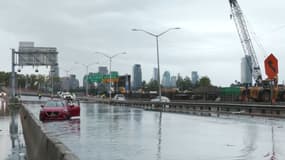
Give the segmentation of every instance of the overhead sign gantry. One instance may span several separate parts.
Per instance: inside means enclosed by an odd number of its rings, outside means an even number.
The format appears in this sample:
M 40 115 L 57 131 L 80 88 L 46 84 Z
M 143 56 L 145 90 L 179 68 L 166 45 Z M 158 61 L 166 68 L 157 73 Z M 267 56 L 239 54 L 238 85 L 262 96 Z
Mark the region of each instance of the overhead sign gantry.
M 15 49 L 12 49 L 12 60 L 11 89 L 11 97 L 14 98 L 15 96 L 15 78 L 16 80 L 15 66 L 22 66 L 20 67 L 27 66 L 31 66 L 35 67 L 42 66 L 50 66 L 51 70 L 51 74 L 53 72 L 52 76 L 54 75 L 58 76 L 58 53 L 56 48 L 54 47 L 36 47 L 34 46 L 34 42 L 19 42 L 19 47 L 17 52 Z

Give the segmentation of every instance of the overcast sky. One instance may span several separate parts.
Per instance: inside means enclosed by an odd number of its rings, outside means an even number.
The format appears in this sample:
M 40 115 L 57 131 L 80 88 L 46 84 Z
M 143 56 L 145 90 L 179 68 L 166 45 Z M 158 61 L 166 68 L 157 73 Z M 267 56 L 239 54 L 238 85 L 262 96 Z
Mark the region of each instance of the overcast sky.
M 132 32 L 131 28 L 139 28 L 155 33 L 159 33 L 171 27 L 178 27 L 182 29 L 169 32 L 159 38 L 161 74 L 166 70 L 170 71 L 171 75 L 181 74 L 182 76 L 191 75 L 191 71 L 198 71 L 199 76 L 208 76 L 214 85 L 223 86 L 228 86 L 236 80 L 240 81 L 240 68 L 241 59 L 244 55 L 234 23 L 230 18 L 230 9 L 228 0 L 155 0 L 80 0 L 0 0 L 0 53 L 1 57 L 0 70 L 11 71 L 11 57 L 10 48 L 18 48 L 18 41 L 34 41 L 36 46 L 51 47 L 57 47 L 59 54 L 60 73 L 63 77 L 67 73 L 63 70 L 70 70 L 70 73 L 75 73 L 81 81 L 86 69 L 82 66 L 74 64 L 75 61 L 86 64 L 98 62 L 102 65 L 108 65 L 108 60 L 104 57 L 93 53 L 97 51 L 105 52 L 111 55 L 120 52 L 126 51 L 127 55 L 120 55 L 113 60 L 112 68 L 121 74 L 132 73 L 132 64 L 141 64 L 144 81 L 149 81 L 153 73 L 153 68 L 157 66 L 155 42 L 155 38 L 141 32 Z M 253 38 L 265 48 L 254 46 L 265 78 L 263 63 L 266 56 L 273 52 L 279 60 L 279 82 L 282 83 L 285 78 L 285 70 L 283 66 L 285 62 L 285 21 L 285 2 L 281 0 L 250 0 L 239 0 L 240 5 L 249 23 L 249 30 L 256 33 Z M 33 73 L 30 68 L 23 68 L 23 73 Z M 98 65 L 93 65 L 89 70 L 96 72 Z M 47 73 L 45 66 L 39 70 Z

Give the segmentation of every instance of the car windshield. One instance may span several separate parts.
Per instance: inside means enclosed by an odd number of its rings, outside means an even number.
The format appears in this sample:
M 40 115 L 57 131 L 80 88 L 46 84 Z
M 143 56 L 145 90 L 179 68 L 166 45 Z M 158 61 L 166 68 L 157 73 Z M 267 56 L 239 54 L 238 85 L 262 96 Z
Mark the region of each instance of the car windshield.
M 61 101 L 48 101 L 45 106 L 50 107 L 48 106 L 55 107 L 63 107 L 64 105 L 65 104 Z

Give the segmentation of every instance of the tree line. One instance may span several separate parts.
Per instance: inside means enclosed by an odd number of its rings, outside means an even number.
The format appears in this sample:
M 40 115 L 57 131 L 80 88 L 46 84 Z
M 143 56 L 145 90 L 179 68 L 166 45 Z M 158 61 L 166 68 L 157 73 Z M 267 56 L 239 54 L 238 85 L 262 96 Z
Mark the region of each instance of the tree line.
M 49 90 L 47 89 L 51 88 L 51 81 L 52 81 L 50 76 L 40 75 L 30 74 L 32 75 L 25 74 L 27 75 L 21 74 L 17 74 L 16 77 L 16 87 L 19 88 L 25 88 L 35 90 Z M 3 87 L 4 86 L 8 87 L 10 83 L 11 73 L 12 72 L 2 72 L 4 71 L 0 72 L 0 83 Z M 56 89 L 58 87 L 57 83 L 58 84 L 60 80 L 59 77 L 53 77 L 53 82 Z
M 204 87 L 212 86 L 210 78 L 206 76 L 201 77 L 196 83 L 193 83 L 188 75 L 183 78 L 182 76 L 178 75 L 176 82 L 176 86 L 180 91 L 191 90 L 195 88 L 197 88 L 201 86 Z M 158 90 L 158 87 L 159 85 L 157 80 L 151 79 L 147 84 L 146 81 L 143 81 L 142 84 L 142 89 L 146 91 L 154 91 Z M 162 88 L 165 86 L 161 85 Z

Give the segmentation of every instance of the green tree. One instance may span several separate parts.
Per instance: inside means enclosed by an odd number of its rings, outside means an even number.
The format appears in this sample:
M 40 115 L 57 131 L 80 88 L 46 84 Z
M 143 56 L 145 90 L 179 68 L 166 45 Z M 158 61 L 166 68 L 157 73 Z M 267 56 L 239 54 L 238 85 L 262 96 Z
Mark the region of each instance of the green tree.
M 202 77 L 201 78 L 199 82 L 199 86 L 204 86 L 202 87 L 211 86 L 211 82 L 209 78 L 210 77 L 204 76 Z
M 148 90 L 151 91 L 157 91 L 158 89 L 158 85 L 159 85 L 157 80 L 155 80 L 151 79 L 149 83 L 147 85 Z
M 180 74 L 178 74 L 176 84 L 177 88 L 179 88 L 179 90 L 184 90 L 184 81 L 182 77 L 181 78 Z
M 144 79 L 142 82 L 142 89 L 145 90 L 147 86 L 146 81 Z
M 184 79 L 184 90 L 190 90 L 192 87 L 192 83 L 189 76 L 186 76 Z
M 0 72 L 0 83 L 5 86 L 8 86 L 9 84 L 10 73 L 6 72 Z
M 177 77 L 176 85 L 179 89 L 180 91 L 189 90 L 192 88 L 192 83 L 189 76 L 186 76 L 183 80 L 182 75 L 181 77 L 179 73 L 178 75 L 178 79 Z

